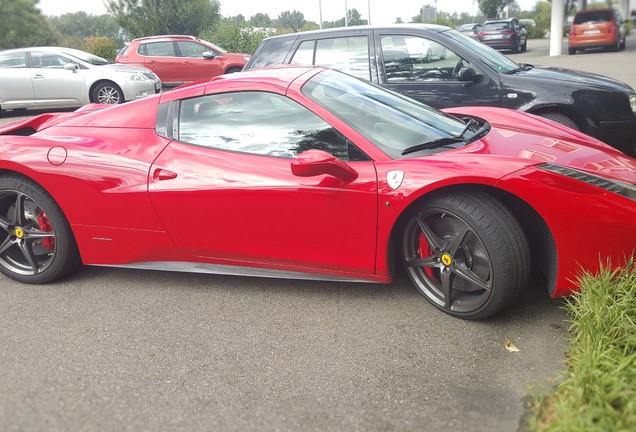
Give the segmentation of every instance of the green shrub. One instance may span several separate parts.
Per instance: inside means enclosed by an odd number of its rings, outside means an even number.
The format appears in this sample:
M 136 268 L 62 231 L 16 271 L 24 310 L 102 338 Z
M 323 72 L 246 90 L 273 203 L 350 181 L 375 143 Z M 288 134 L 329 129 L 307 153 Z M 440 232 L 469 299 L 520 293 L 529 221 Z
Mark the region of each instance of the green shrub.
M 117 45 L 114 40 L 106 37 L 89 37 L 85 39 L 84 50 L 90 53 L 98 56 L 110 61 L 114 61 L 116 56 L 117 50 Z

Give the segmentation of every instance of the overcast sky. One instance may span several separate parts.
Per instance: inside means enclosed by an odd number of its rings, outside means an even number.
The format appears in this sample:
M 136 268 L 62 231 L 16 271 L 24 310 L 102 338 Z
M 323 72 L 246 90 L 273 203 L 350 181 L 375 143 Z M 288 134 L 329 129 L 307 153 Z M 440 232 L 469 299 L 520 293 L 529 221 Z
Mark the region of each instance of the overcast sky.
M 297 10 L 303 13 L 306 20 L 310 21 L 319 22 L 321 8 L 323 21 L 334 21 L 343 17 L 346 9 L 357 9 L 361 14 L 363 19 L 367 19 L 370 11 L 372 24 L 390 24 L 398 17 L 407 22 L 414 16 L 418 14 L 421 7 L 427 5 L 434 6 L 435 0 L 304 0 L 220 0 L 222 16 L 231 16 L 242 14 L 248 19 L 253 15 L 259 12 L 268 14 L 270 18 L 275 19 L 281 12 Z M 39 0 L 39 7 L 45 15 L 59 15 L 81 11 L 97 15 L 106 13 L 105 0 Z M 438 0 L 437 5 L 439 11 L 451 12 L 466 12 L 470 14 L 478 11 L 477 1 L 469 0 Z M 533 7 L 537 0 L 516 0 L 523 10 L 528 10 Z

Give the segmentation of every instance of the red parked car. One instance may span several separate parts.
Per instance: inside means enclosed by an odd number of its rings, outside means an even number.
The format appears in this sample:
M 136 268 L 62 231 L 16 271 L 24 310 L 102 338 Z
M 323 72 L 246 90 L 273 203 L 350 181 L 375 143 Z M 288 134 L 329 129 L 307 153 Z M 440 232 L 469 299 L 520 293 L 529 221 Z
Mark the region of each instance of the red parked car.
M 192 82 L 206 80 L 219 75 L 241 71 L 251 56 L 245 54 L 229 53 L 214 44 L 191 36 L 165 35 L 135 39 L 118 53 L 115 63 L 129 64 L 143 66 L 153 71 L 162 81 L 164 87 L 173 87 Z
M 636 242 L 636 161 L 592 137 L 533 114 L 493 107 L 458 107 L 442 112 L 357 78 L 325 68 L 287 66 L 227 75 L 141 100 L 100 110 L 47 114 L 0 127 L 0 257 L 0 273 L 24 283 L 45 283 L 61 277 L 80 264 L 275 277 L 390 282 L 403 266 L 417 289 L 438 309 L 464 319 L 486 318 L 506 306 L 525 286 L 531 272 L 543 272 L 546 289 L 555 297 L 577 289 L 574 279 L 581 270 L 595 271 L 609 258 L 615 265 L 632 252 Z

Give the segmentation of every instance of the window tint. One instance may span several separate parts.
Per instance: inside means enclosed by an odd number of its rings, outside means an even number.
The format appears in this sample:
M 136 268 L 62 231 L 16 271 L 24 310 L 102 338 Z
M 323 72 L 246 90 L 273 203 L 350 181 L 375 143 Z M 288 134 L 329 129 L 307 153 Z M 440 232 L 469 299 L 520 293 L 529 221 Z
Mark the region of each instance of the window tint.
M 470 63 L 442 45 L 434 41 L 422 37 L 399 35 L 382 35 L 381 41 L 384 69 L 388 83 L 432 81 L 443 81 L 456 80 L 460 69 L 470 67 Z
M 491 31 L 502 30 L 511 29 L 511 23 L 509 22 L 494 22 L 492 23 L 485 23 L 483 27 L 483 31 Z
M 195 42 L 183 41 L 178 41 L 177 44 L 182 57 L 195 58 L 202 58 L 204 52 L 214 51 L 209 48 L 205 46 Z
M 247 69 L 258 68 L 270 65 L 281 64 L 283 63 L 288 52 L 295 39 L 289 38 L 274 38 L 264 42 L 260 51 L 259 51 L 253 56 L 251 58 Z
M 140 44 L 140 54 L 142 55 L 164 57 L 169 57 L 176 56 L 173 44 L 170 40 L 165 42 L 156 42 L 144 44 Z
M 0 68 L 26 68 L 26 56 L 25 52 L 14 52 L 12 53 L 8 53 L 0 54 Z
M 212 148 L 261 155 L 291 158 L 309 149 L 317 149 L 325 151 L 345 161 L 369 160 L 366 156 L 341 134 L 319 117 L 304 107 L 284 96 L 263 92 L 237 92 L 199 97 L 182 101 L 179 116 L 179 129 L 178 136 L 180 141 Z
M 309 40 L 301 43 L 292 58 L 290 64 L 307 65 L 313 65 L 313 59 L 315 40 Z
M 303 94 L 320 104 L 353 128 L 392 158 L 397 159 L 403 158 L 402 151 L 412 146 L 450 137 L 455 137 L 461 134 L 465 126 L 464 122 L 397 93 L 388 91 L 372 83 L 343 74 L 336 71 L 327 70 L 317 74 L 301 87 Z M 431 149 L 422 151 L 433 153 L 444 149 Z
M 612 16 L 611 11 L 607 10 L 588 10 L 590 11 L 579 12 L 575 17 L 573 23 L 576 24 L 592 23 L 599 22 L 607 22 L 612 21 Z
M 367 36 L 357 36 L 353 37 L 348 37 L 328 39 L 321 39 L 316 41 L 315 64 L 341 70 L 342 71 L 363 79 L 370 80 L 370 71 L 368 45 L 368 40 Z
M 33 67 L 37 68 L 56 69 L 63 69 L 64 65 L 68 63 L 73 63 L 70 59 L 56 54 L 45 52 L 31 52 L 31 58 L 33 65 Z

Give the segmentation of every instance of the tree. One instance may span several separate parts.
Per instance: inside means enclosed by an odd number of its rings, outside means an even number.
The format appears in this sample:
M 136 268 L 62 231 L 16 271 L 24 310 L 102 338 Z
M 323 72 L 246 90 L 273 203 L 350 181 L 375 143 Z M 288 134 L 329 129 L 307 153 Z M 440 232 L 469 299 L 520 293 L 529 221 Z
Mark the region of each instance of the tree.
M 133 38 L 164 34 L 178 34 L 199 36 L 205 29 L 210 27 L 219 20 L 219 0 L 108 0 L 106 4 L 108 10 L 115 18 L 118 24 Z
M 108 14 L 98 15 L 90 15 L 83 12 L 77 12 L 47 18 L 53 27 L 64 36 L 88 37 L 92 36 L 107 37 L 115 39 L 121 34 L 121 29 L 114 17 Z
M 57 45 L 58 38 L 46 19 L 37 7 L 38 0 L 0 0 L 0 9 L 2 12 L 0 15 L 0 49 L 16 48 L 41 45 Z
M 479 10 L 484 14 L 487 19 L 494 19 L 498 17 L 504 9 L 505 7 L 514 3 L 514 0 L 478 0 Z
M 276 27 L 287 28 L 291 28 L 295 32 L 299 31 L 306 23 L 304 16 L 304 14 L 298 11 L 294 10 L 295 11 L 285 11 L 280 13 L 276 21 Z
M 214 28 L 204 31 L 201 37 L 217 45 L 230 52 L 250 54 L 254 53 L 261 41 L 266 37 L 273 36 L 270 31 L 262 29 L 256 29 L 248 27 L 246 23 L 240 23 L 233 19 L 223 18 Z
M 254 14 L 249 20 L 249 24 L 254 27 L 266 28 L 270 28 L 273 27 L 273 23 L 271 18 L 270 18 L 268 14 L 258 13 Z

